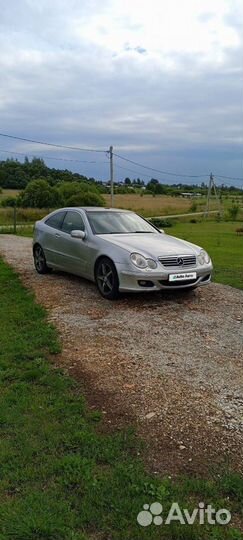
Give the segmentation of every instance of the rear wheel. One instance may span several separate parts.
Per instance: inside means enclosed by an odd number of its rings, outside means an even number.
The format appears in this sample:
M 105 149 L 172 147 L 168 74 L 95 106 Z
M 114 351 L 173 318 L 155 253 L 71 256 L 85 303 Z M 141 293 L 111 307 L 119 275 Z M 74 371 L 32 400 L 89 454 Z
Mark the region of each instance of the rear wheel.
M 51 271 L 51 270 L 47 265 L 45 255 L 43 250 L 41 246 L 40 245 L 36 245 L 34 248 L 34 263 L 36 271 L 40 274 L 45 274 Z
M 108 257 L 102 257 L 98 262 L 96 266 L 95 273 L 95 278 L 96 284 L 100 293 L 104 298 L 112 300 L 117 298 L 119 294 L 119 282 L 117 272 L 114 264 Z

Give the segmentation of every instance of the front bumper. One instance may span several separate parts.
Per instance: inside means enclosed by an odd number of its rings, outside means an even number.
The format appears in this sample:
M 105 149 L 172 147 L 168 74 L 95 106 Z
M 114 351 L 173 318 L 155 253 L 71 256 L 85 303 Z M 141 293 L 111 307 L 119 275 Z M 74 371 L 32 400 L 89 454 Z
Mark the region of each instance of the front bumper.
M 136 270 L 134 271 L 121 264 L 116 264 L 119 281 L 119 290 L 122 292 L 136 292 L 166 290 L 177 290 L 201 286 L 209 284 L 211 281 L 211 276 L 213 268 L 211 263 L 204 266 L 182 269 L 175 268 L 165 269 L 161 269 L 161 271 L 148 269 L 149 270 Z M 176 273 L 184 273 L 195 272 L 197 273 L 196 279 L 183 281 L 171 282 L 169 280 L 169 275 Z

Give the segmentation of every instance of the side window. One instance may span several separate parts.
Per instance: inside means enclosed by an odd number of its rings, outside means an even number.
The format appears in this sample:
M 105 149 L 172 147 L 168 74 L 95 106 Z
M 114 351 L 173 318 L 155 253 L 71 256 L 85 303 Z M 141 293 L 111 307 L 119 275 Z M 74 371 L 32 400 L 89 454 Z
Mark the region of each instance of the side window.
M 62 223 L 66 213 L 65 211 L 61 211 L 63 212 L 58 212 L 49 218 L 45 221 L 45 224 L 56 229 L 61 229 Z
M 62 225 L 62 231 L 63 231 L 70 234 L 72 230 L 79 230 L 83 231 L 85 230 L 84 223 L 81 216 L 78 212 L 72 211 L 67 211 L 67 212 Z

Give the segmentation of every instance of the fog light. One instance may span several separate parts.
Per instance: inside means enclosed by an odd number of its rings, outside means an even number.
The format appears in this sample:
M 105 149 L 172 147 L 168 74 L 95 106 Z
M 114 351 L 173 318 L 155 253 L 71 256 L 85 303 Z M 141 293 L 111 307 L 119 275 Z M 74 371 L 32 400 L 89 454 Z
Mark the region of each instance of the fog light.
M 144 287 L 153 287 L 154 285 L 155 284 L 151 281 L 145 280 L 139 280 L 138 282 L 139 286 Z

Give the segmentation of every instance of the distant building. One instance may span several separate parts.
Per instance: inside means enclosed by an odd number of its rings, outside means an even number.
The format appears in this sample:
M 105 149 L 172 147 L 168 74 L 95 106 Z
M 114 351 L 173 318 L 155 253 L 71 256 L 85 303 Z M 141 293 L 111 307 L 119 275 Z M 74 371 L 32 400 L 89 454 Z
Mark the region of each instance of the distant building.
M 184 192 L 180 194 L 182 196 L 180 197 L 186 198 L 190 198 L 201 197 L 202 195 L 201 193 L 197 192 Z

